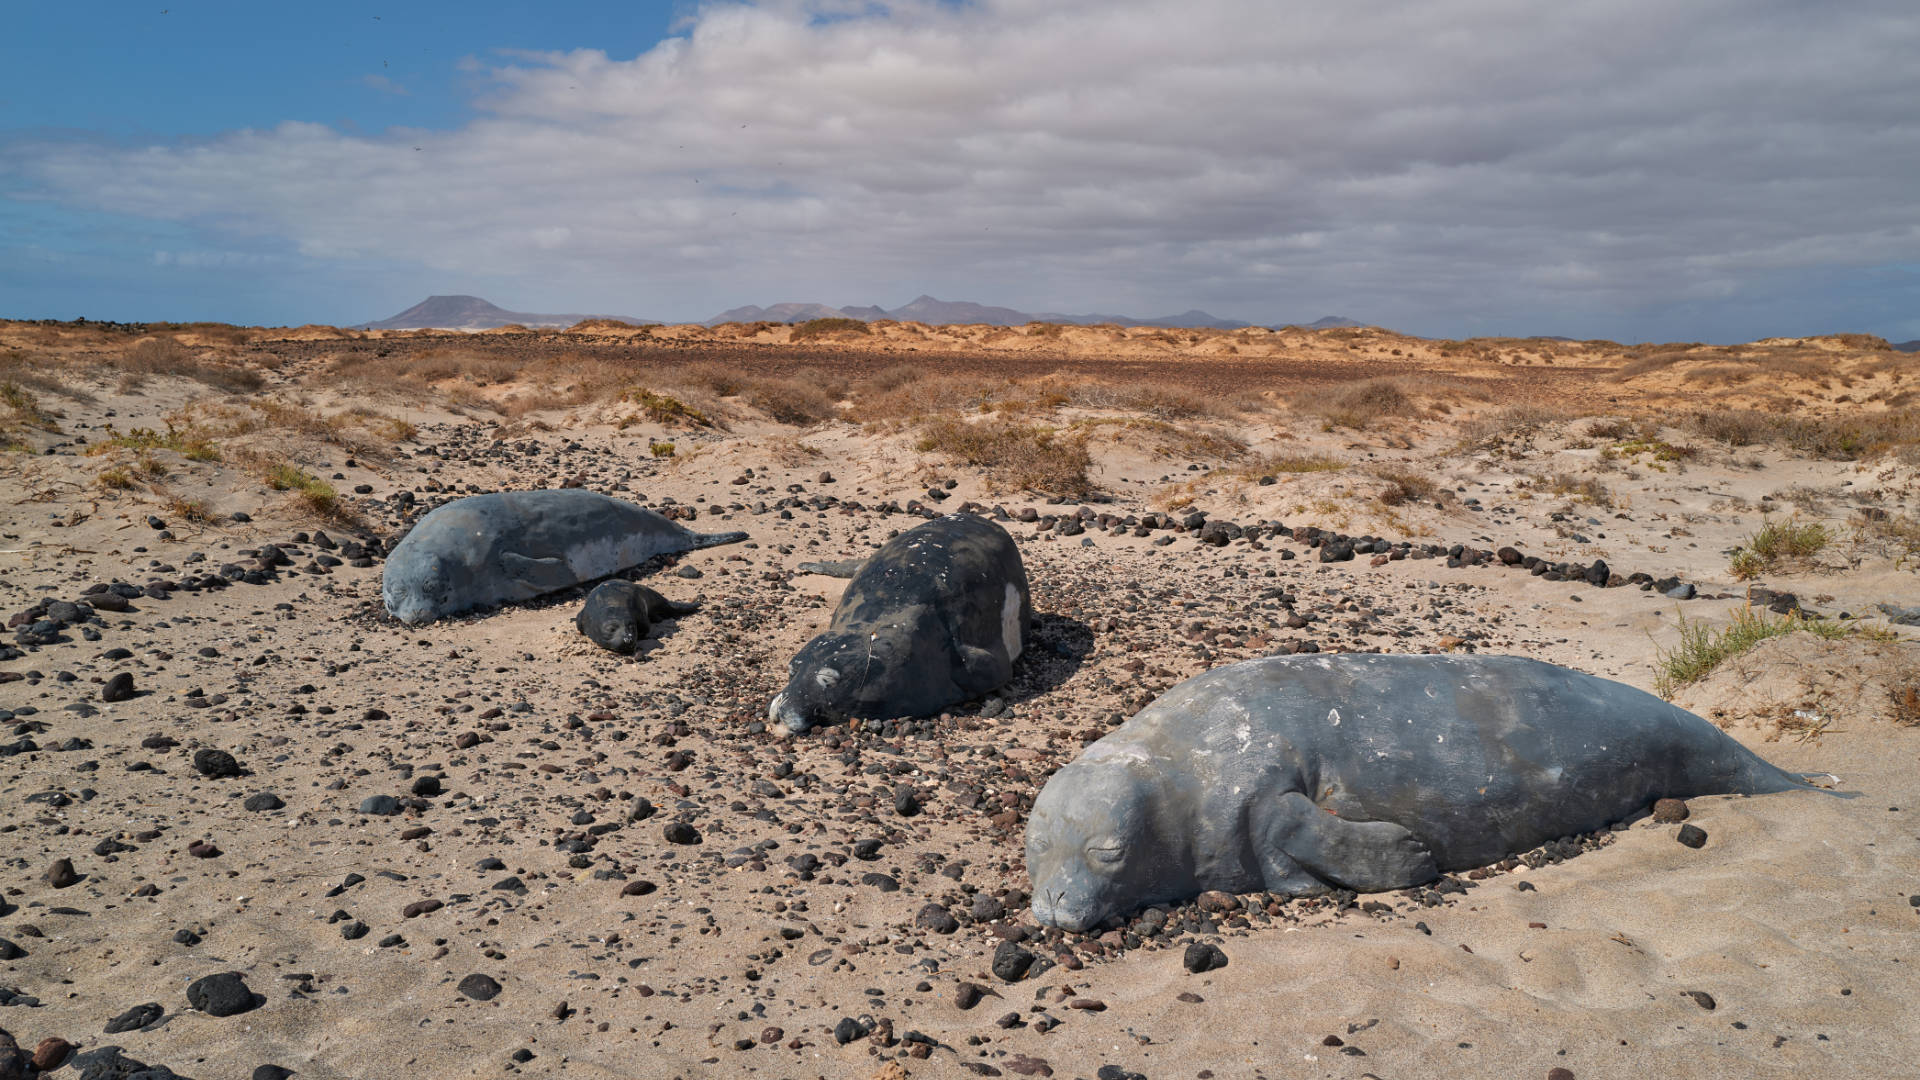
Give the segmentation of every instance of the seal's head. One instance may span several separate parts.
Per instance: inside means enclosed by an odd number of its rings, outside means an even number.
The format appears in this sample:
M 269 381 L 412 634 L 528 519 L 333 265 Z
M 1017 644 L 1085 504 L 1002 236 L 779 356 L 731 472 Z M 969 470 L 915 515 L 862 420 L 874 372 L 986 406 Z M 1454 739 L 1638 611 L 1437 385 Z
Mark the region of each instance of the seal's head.
M 576 617 L 576 625 L 580 632 L 602 647 L 619 654 L 632 655 L 647 631 L 641 622 L 643 615 L 637 587 L 625 581 L 605 582 L 591 592 Z
M 1033 886 L 1032 911 L 1039 922 L 1072 931 L 1086 931 L 1109 917 L 1163 897 L 1149 894 L 1180 868 L 1167 866 L 1154 832 L 1154 805 L 1159 785 L 1156 767 L 1143 753 L 1129 749 L 1110 751 L 1097 744 L 1050 779 L 1036 800 L 1026 831 L 1026 863 Z
M 912 688 L 902 661 L 907 649 L 885 630 L 874 632 L 847 633 L 831 632 L 819 635 L 796 653 L 790 664 L 790 682 L 769 706 L 769 719 L 797 735 L 815 726 L 871 715 L 872 709 L 886 702 L 904 699 Z
M 433 621 L 450 606 L 454 587 L 454 575 L 444 558 L 435 554 L 397 550 L 382 572 L 382 597 L 389 613 L 404 623 L 417 624 Z

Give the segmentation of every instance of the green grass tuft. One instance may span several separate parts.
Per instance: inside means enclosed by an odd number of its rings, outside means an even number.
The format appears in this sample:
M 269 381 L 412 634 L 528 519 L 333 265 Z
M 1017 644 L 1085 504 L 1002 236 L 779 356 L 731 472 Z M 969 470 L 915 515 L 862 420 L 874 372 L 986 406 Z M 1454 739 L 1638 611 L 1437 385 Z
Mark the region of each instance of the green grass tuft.
M 1763 610 L 1744 608 L 1735 610 L 1732 623 L 1722 630 L 1715 630 L 1703 620 L 1688 621 L 1683 614 L 1679 619 L 1679 643 L 1671 650 L 1656 647 L 1656 692 L 1664 698 L 1670 698 L 1679 690 L 1704 678 L 1727 660 L 1751 650 L 1765 640 L 1798 632 L 1807 632 L 1827 640 L 1837 640 L 1860 635 L 1861 629 L 1834 621 L 1809 619 L 1793 613 L 1772 618 Z

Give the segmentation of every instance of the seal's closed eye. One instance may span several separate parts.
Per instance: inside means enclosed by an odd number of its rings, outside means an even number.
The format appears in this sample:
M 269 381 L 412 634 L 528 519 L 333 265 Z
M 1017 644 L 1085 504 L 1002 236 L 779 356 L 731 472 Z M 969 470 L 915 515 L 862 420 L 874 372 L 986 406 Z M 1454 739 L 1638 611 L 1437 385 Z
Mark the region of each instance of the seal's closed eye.
M 1116 839 L 1108 837 L 1090 841 L 1084 849 L 1086 854 L 1091 861 L 1106 865 L 1116 865 L 1123 861 L 1126 853 L 1125 845 Z

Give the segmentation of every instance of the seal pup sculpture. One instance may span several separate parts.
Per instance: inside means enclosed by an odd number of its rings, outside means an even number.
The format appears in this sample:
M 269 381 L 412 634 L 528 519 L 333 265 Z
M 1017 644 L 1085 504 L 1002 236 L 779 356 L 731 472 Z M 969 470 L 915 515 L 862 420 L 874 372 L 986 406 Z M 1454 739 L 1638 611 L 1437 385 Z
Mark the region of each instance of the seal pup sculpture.
M 1761 759 L 1707 721 L 1626 684 L 1521 657 L 1344 654 L 1260 658 L 1215 669 L 1179 684 L 1057 772 L 1038 795 L 1025 833 L 1036 920 L 1077 932 L 1147 904 L 1190 898 L 1206 890 L 1314 895 L 1339 888 L 1374 892 L 1425 883 L 1443 872 L 1485 865 L 1559 837 L 1601 829 L 1665 797 L 1816 789 Z
M 697 534 L 653 511 L 579 488 L 484 494 L 455 500 L 428 513 L 392 551 L 382 573 L 382 594 L 388 612 L 405 623 L 417 624 L 480 607 L 530 599 L 624 571 L 652 557 L 745 540 L 746 533 Z
M 809 641 L 790 661 L 790 683 L 769 705 L 769 719 L 796 734 L 815 724 L 853 718 L 890 718 L 925 715 L 999 688 L 1009 682 L 1032 622 L 1029 583 L 1016 544 L 1003 528 L 978 516 L 955 514 L 924 523 L 890 540 L 871 555 L 849 581 L 826 632 Z
M 601 583 L 590 592 L 575 619 L 577 629 L 596 644 L 609 651 L 630 655 L 636 651 L 640 641 L 648 637 L 653 623 L 698 611 L 699 605 L 675 603 L 653 589 L 628 581 L 617 579 Z

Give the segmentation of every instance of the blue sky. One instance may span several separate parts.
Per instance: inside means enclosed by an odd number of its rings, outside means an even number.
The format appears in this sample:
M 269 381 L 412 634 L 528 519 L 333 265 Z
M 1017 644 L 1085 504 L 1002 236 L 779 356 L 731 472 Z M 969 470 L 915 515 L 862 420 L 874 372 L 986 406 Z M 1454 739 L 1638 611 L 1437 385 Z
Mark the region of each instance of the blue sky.
M 348 323 L 386 316 L 431 293 L 474 292 L 512 309 L 697 320 L 738 304 L 795 301 L 896 306 L 923 292 L 1033 310 L 1161 315 L 1194 307 L 1255 322 L 1305 321 L 1334 312 L 1431 335 L 1546 333 L 1625 340 L 1732 340 L 1841 330 L 1920 338 L 1920 9 L 1873 0 L 1836 7 L 1787 0 L 1538 4 L 1528 0 L 1308 3 L 1273 0 L 772 0 L 756 3 L 403 4 L 160 3 L 14 6 L 0 53 L 0 316 Z

